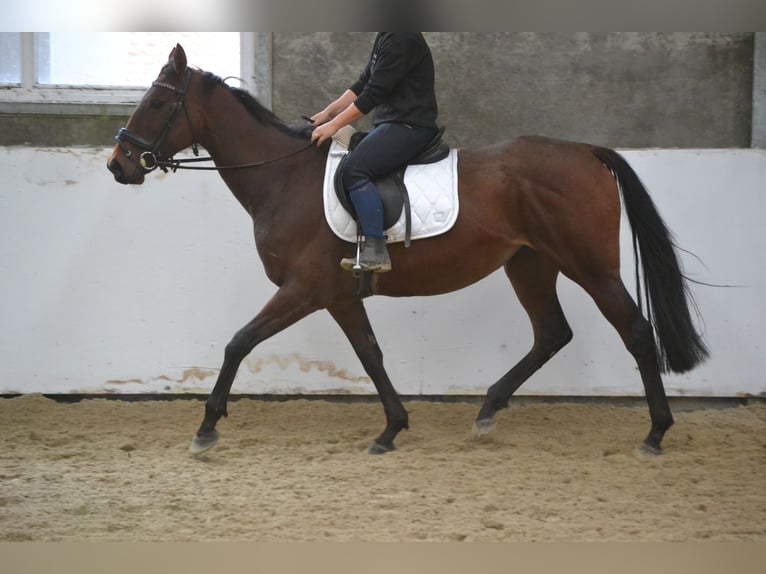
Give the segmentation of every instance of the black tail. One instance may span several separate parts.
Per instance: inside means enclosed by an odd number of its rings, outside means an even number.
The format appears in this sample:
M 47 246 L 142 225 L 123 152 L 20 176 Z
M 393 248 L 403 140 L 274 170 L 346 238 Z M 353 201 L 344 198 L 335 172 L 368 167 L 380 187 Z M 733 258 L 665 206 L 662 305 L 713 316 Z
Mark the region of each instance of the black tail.
M 614 150 L 596 147 L 592 151 L 596 157 L 610 169 L 617 179 L 632 232 L 636 269 L 637 296 L 640 309 L 644 307 L 642 300 L 646 299 L 646 313 L 656 332 L 658 341 L 658 358 L 663 372 L 670 371 L 681 373 L 690 370 L 709 356 L 709 352 L 693 324 L 688 304 L 693 302 L 679 265 L 671 233 L 663 221 L 640 179 L 623 157 Z M 643 267 L 644 296 L 642 297 L 641 282 L 639 271 Z

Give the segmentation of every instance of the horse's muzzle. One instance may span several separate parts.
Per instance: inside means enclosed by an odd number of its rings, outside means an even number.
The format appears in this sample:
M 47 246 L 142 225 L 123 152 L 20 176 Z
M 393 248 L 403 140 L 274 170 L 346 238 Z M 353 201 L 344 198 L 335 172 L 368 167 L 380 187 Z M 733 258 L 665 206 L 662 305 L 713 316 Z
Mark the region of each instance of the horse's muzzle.
M 142 184 L 144 180 L 144 171 L 131 164 L 128 171 L 118 158 L 117 153 L 113 153 L 107 162 L 107 169 L 111 172 L 118 183 L 125 184 Z

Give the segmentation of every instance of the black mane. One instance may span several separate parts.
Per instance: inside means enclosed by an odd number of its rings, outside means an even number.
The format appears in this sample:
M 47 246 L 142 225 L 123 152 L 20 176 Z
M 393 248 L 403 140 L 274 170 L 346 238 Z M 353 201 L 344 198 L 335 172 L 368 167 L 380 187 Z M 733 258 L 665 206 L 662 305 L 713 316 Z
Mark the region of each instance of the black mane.
M 310 139 L 311 129 L 309 125 L 291 125 L 287 124 L 279 118 L 270 110 L 263 106 L 257 99 L 244 89 L 233 87 L 228 85 L 218 76 L 209 72 L 202 72 L 203 86 L 207 89 L 211 89 L 216 86 L 221 86 L 228 90 L 248 111 L 258 122 L 264 125 L 271 126 L 287 134 L 303 139 Z

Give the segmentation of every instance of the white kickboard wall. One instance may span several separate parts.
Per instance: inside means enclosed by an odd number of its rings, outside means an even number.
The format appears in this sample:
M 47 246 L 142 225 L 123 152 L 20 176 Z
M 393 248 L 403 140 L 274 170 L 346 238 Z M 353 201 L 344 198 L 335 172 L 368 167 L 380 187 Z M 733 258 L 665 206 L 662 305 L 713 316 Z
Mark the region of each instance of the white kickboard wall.
M 253 317 L 276 289 L 265 277 L 253 243 L 250 219 L 214 172 L 153 173 L 142 187 L 119 186 L 105 168 L 110 149 L 0 147 L 0 318 L 0 393 L 207 393 L 212 388 L 225 348 L 233 333 Z M 749 150 L 622 150 L 641 177 L 681 247 L 697 256 L 681 253 L 687 275 L 702 282 L 735 286 L 724 288 L 692 285 L 712 358 L 689 374 L 665 376 L 665 386 L 670 396 L 728 397 L 766 394 L 766 243 L 763 220 L 766 215 L 766 151 Z M 410 395 L 481 394 L 529 350 L 532 338 L 528 320 L 501 270 L 472 287 L 445 296 L 407 299 L 368 298 L 367 306 L 391 378 L 400 393 Z M 233 387 L 233 393 L 320 394 L 367 394 L 376 392 L 339 329 L 326 312 L 319 312 L 260 345 L 243 363 Z M 635 364 L 612 329 L 581 289 L 563 277 L 559 283 L 563 308 L 574 331 L 574 340 L 518 391 L 526 395 L 637 396 L 644 394 Z M 623 217 L 623 278 L 633 293 L 633 262 L 627 225 Z

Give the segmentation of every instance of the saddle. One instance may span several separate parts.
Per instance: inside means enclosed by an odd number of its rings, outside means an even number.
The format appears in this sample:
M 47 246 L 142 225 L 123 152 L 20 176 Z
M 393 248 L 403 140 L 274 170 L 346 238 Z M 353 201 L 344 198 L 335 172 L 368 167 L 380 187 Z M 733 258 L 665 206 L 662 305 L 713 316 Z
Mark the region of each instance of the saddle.
M 447 157 L 450 151 L 449 146 L 443 142 L 442 137 L 446 128 L 442 126 L 437 134 L 424 150 L 409 162 L 383 177 L 372 181 L 380 193 L 383 206 L 383 228 L 388 229 L 398 221 L 404 209 L 405 221 L 405 246 L 409 248 L 411 241 L 411 209 L 408 192 L 404 180 L 404 174 L 408 165 L 419 165 L 435 163 Z M 340 175 L 347 156 L 344 156 L 338 165 L 334 177 L 334 189 L 339 202 L 358 223 L 358 219 L 348 193 L 343 187 Z M 349 153 L 367 136 L 369 132 L 354 132 L 350 137 L 348 147 Z

